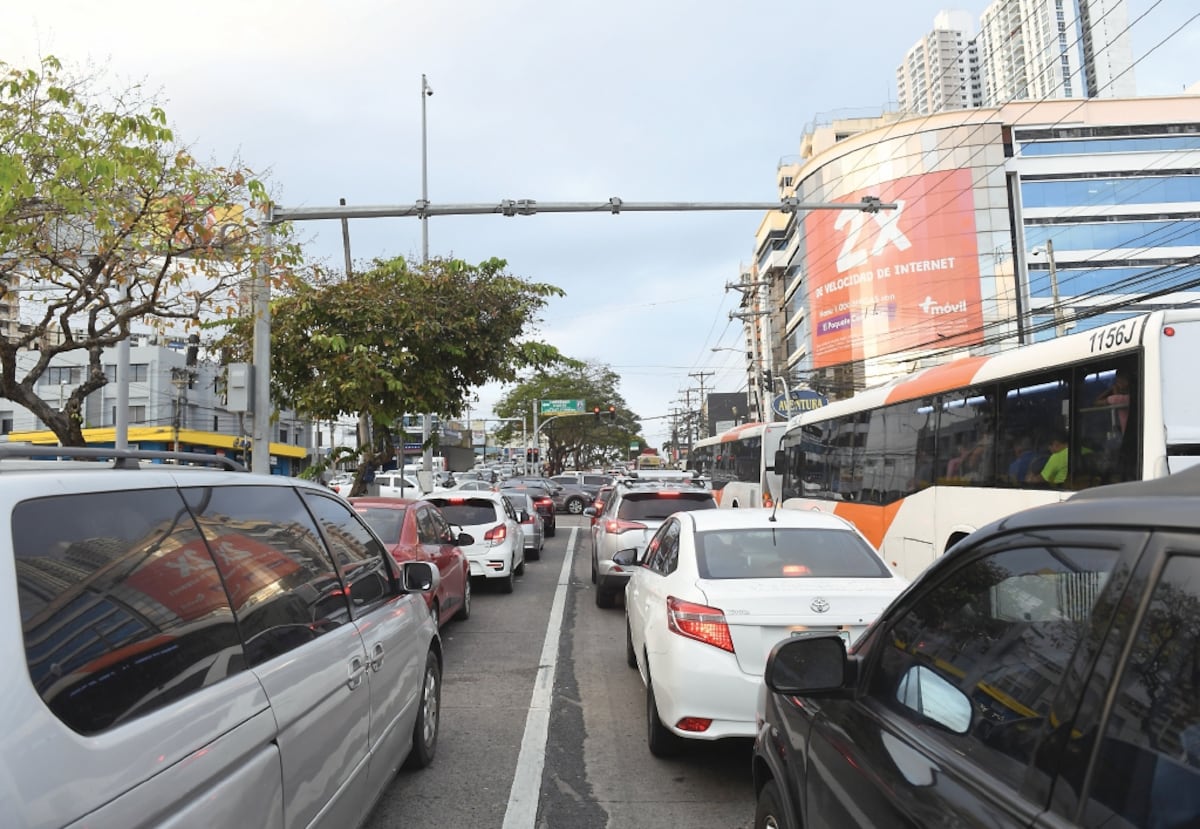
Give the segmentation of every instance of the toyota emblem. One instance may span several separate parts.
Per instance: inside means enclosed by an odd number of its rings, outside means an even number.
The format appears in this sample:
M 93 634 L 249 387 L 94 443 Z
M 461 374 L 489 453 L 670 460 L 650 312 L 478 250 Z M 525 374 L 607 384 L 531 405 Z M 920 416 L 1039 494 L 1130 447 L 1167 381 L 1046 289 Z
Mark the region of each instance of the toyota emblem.
M 825 613 L 830 609 L 830 605 L 828 601 L 823 598 L 818 597 L 811 602 L 810 609 L 816 613 Z

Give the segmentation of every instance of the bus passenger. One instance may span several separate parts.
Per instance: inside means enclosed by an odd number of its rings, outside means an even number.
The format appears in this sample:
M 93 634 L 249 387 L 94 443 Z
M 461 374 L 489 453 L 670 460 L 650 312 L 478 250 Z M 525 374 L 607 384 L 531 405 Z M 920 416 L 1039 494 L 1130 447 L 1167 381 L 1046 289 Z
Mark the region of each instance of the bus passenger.
M 1068 472 L 1068 450 L 1069 446 L 1067 432 L 1061 428 L 1053 430 L 1048 442 L 1050 455 L 1042 466 L 1040 471 L 1029 475 L 1032 482 L 1042 482 L 1054 485 L 1060 485 L 1066 483 Z

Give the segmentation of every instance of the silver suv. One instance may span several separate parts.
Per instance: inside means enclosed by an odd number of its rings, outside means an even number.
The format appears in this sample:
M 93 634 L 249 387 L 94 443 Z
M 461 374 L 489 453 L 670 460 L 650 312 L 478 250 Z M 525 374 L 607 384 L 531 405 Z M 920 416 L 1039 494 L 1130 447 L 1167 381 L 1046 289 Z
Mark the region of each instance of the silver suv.
M 699 480 L 682 479 L 674 481 L 619 479 L 598 514 L 593 506 L 584 510 L 585 515 L 593 517 L 591 527 L 592 545 L 591 578 L 596 587 L 595 600 L 598 608 L 614 607 L 617 595 L 621 593 L 630 576 L 629 571 L 612 561 L 613 557 L 619 550 L 636 549 L 639 561 L 649 540 L 667 517 L 676 512 L 704 509 L 715 509 L 717 505 L 710 490 Z
M 423 561 L 398 565 L 345 501 L 316 483 L 274 476 L 184 465 L 225 461 L 215 456 L 148 451 L 0 446 L 0 513 L 9 517 L 0 535 L 0 656 L 8 669 L 0 683 L 0 794 L 6 827 L 95 826 L 355 826 L 361 822 L 402 763 L 416 768 L 430 763 L 436 748 L 442 664 L 442 646 L 422 593 L 437 587 L 438 571 Z M 83 462 L 34 457 L 56 453 L 91 460 Z

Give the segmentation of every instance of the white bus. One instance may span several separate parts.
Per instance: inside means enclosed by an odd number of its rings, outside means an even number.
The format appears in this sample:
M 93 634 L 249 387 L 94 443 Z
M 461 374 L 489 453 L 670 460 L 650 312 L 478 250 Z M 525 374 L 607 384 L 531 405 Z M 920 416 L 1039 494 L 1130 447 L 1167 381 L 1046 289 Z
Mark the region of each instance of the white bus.
M 983 525 L 1025 508 L 1066 499 L 1073 491 L 1100 484 L 1160 477 L 1200 462 L 1200 384 L 1192 373 L 1200 359 L 1200 310 L 1169 310 L 1132 317 L 1091 330 L 989 356 L 969 357 L 924 370 L 792 419 L 775 463 L 783 475 L 781 507 L 829 510 L 852 521 L 904 576 L 911 578 L 960 539 Z
M 715 498 L 720 506 L 728 508 L 772 506 L 780 492 L 781 479 L 773 467 L 776 451 L 789 424 L 782 423 L 750 423 L 735 427 L 721 434 L 697 441 L 688 452 L 688 468 L 710 479 Z

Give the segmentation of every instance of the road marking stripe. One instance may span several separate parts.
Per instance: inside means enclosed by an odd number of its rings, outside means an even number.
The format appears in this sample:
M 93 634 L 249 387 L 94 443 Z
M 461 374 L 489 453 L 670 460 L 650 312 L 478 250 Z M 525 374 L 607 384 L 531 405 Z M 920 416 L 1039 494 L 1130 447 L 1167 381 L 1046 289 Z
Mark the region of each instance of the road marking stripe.
M 541 779 L 543 773 L 559 641 L 564 612 L 565 598 L 571 575 L 574 550 L 579 527 L 573 527 L 571 532 L 552 605 L 515 772 L 502 829 L 534 829 L 536 821 Z

